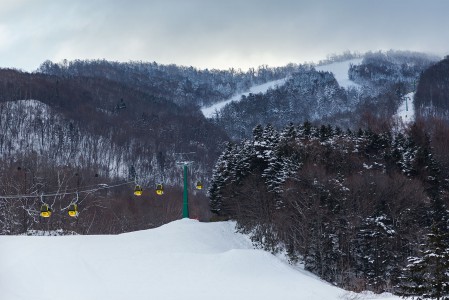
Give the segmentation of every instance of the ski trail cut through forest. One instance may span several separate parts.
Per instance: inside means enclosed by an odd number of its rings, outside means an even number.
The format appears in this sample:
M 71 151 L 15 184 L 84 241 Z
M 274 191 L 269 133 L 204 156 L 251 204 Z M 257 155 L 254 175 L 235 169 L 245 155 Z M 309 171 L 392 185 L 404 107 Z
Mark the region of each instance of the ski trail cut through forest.
M 349 79 L 348 71 L 351 65 L 358 65 L 362 63 L 363 58 L 356 58 L 358 59 L 353 59 L 345 61 L 340 62 L 336 62 L 329 64 L 318 66 L 315 69 L 318 71 L 328 72 L 332 73 L 340 86 L 346 89 L 351 88 L 360 88 L 360 85 Z
M 251 92 L 251 94 L 266 93 L 268 89 L 277 87 L 278 86 L 282 86 L 287 81 L 289 77 L 281 79 L 272 81 L 259 85 L 254 86 L 250 88 L 247 92 L 237 94 L 228 99 L 214 104 L 208 107 L 204 107 L 201 109 L 203 114 L 206 118 L 213 118 L 216 113 L 220 111 L 223 107 L 232 102 L 236 102 L 241 100 L 242 96 L 248 96 Z
M 226 100 L 219 102 L 207 107 L 203 107 L 201 110 L 203 114 L 206 118 L 212 118 L 224 107 L 228 104 L 232 102 L 236 102 L 241 100 L 242 96 L 247 96 L 251 93 L 252 94 L 265 93 L 271 88 L 275 88 L 284 85 L 289 78 L 289 77 L 281 79 L 272 81 L 259 85 L 254 86 L 250 88 L 247 92 L 237 94 Z M 349 68 L 351 64 L 356 65 L 360 64 L 362 62 L 362 58 L 358 58 L 341 62 L 337 62 L 316 67 L 316 70 L 319 71 L 329 72 L 333 73 L 337 81 L 340 86 L 346 89 L 351 87 L 358 88 L 361 86 L 349 79 L 348 72 Z

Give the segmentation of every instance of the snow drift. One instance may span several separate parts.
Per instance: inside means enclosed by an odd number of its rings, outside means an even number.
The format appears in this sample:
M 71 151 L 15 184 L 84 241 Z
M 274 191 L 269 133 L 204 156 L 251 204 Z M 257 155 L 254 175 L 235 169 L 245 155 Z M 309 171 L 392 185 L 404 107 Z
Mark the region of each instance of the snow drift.
M 0 236 L 0 287 L 3 299 L 7 300 L 90 299 L 94 300 L 153 299 L 277 299 L 315 300 L 351 299 L 355 296 L 359 299 L 371 299 L 379 297 L 383 299 L 400 299 L 392 296 L 349 293 L 322 281 L 299 267 L 293 267 L 277 257 L 264 251 L 254 249 L 247 236 L 235 233 L 234 222 L 204 223 L 185 219 L 154 229 L 112 236 Z

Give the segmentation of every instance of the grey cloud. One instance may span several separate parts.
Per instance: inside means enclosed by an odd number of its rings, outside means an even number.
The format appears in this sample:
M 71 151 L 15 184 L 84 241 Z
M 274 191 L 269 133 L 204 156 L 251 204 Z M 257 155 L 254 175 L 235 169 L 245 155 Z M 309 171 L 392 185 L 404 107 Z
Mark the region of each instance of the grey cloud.
M 445 15 L 449 8 L 449 2 L 442 0 L 419 1 L 415 0 L 386 0 L 368 1 L 360 0 L 326 1 L 262 0 L 155 0 L 151 1 L 87 0 L 77 1 L 59 0 L 27 0 L 15 1 L 8 0 L 0 9 L 0 67 L 12 66 L 29 70 L 35 69 L 44 59 L 59 60 L 64 59 L 103 58 L 122 61 L 135 60 L 153 61 L 213 68 L 242 67 L 257 66 L 263 64 L 274 65 L 323 59 L 327 54 L 342 52 L 346 50 L 358 51 L 398 49 L 430 52 L 443 55 L 449 51 L 449 40 L 444 37 L 449 21 Z

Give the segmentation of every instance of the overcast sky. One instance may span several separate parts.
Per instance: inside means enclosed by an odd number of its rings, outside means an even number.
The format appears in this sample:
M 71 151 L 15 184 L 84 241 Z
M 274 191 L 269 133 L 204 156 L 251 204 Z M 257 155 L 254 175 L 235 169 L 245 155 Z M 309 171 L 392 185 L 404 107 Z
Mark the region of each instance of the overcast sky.
M 315 61 L 346 51 L 387 50 L 391 49 L 421 51 L 442 56 L 449 54 L 449 1 L 444 0 L 208 0 L 0 0 L 0 67 L 13 67 L 33 72 L 46 59 L 58 62 L 64 59 L 104 59 L 118 61 L 143 60 L 167 64 L 172 63 L 203 68 L 216 68 L 225 69 L 232 67 L 245 69 L 265 64 L 272 66 Z

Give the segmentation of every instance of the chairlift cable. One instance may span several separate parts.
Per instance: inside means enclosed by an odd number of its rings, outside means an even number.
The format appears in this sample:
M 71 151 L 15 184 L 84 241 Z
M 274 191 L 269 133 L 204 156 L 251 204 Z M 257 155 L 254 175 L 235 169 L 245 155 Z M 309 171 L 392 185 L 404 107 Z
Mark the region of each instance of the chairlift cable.
M 131 181 L 127 182 L 123 182 L 118 184 L 112 185 L 102 184 L 98 184 L 96 188 L 71 192 L 53 192 L 46 194 L 42 193 L 41 195 L 33 195 L 29 194 L 21 195 L 0 195 L 0 199 L 6 199 L 27 198 L 35 198 L 40 196 L 41 202 L 43 197 L 65 196 L 83 193 L 92 193 L 100 190 L 104 190 L 121 186 L 129 184 L 133 182 L 134 181 Z

